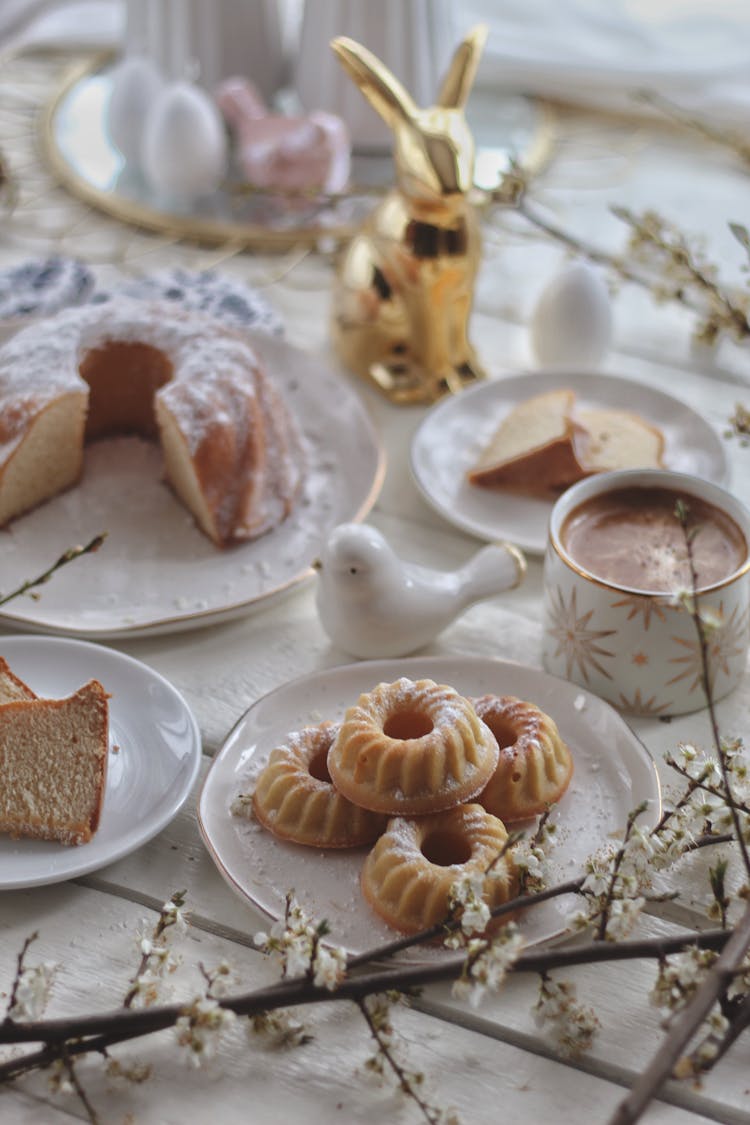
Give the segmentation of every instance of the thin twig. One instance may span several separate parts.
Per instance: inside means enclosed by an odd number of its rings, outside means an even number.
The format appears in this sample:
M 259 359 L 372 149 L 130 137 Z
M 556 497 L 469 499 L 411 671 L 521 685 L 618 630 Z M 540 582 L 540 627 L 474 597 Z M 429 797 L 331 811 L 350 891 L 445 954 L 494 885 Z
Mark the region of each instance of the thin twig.
M 12 1019 L 11 1013 L 15 1006 L 18 990 L 24 969 L 24 963 L 26 954 L 31 944 L 38 939 L 38 930 L 28 936 L 25 940 L 17 958 L 17 969 L 8 1001 L 6 1012 L 6 1019 Z
M 636 95 L 637 99 L 655 108 L 675 122 L 696 132 L 708 140 L 734 151 L 744 163 L 750 164 L 750 146 L 739 132 L 722 129 L 694 116 L 663 96 L 652 90 L 642 90 Z
M 357 1006 L 365 1021 L 371 1034 L 378 1046 L 378 1050 L 396 1076 L 400 1089 L 415 1102 L 429 1125 L 438 1125 L 441 1116 L 419 1094 L 412 1079 L 391 1049 L 387 1036 L 378 1025 L 367 1005 L 365 997 L 357 1001 Z
M 693 539 L 688 527 L 689 511 L 688 506 L 683 502 L 677 505 L 677 515 L 683 531 L 690 574 L 692 601 L 690 611 L 699 642 L 702 684 L 706 700 L 714 747 L 720 764 L 725 790 L 726 802 L 730 810 L 735 837 L 739 847 L 746 873 L 750 878 L 750 861 L 731 787 L 722 740 L 720 735 L 711 681 L 710 657 L 705 627 L 700 613 L 698 581 L 693 546 Z
M 88 1116 L 91 1125 L 99 1125 L 99 1118 L 79 1078 L 74 1065 L 68 1054 L 67 1050 L 63 1050 L 62 1061 L 72 1085 Z
M 107 532 L 96 535 L 87 545 L 70 548 L 63 553 L 50 567 L 37 577 L 23 582 L 22 584 L 11 592 L 5 595 L 0 594 L 0 607 L 27 592 L 31 589 L 47 582 L 57 570 L 78 558 L 84 555 L 98 551 L 104 542 Z

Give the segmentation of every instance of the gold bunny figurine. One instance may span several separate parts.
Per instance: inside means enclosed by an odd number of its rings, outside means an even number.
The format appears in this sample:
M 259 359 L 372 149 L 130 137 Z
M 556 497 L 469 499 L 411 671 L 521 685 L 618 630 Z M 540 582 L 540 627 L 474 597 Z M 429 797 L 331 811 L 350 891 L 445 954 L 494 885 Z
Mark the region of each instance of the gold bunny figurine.
M 469 197 L 474 179 L 474 140 L 463 113 L 488 31 L 479 26 L 456 48 L 434 107 L 420 109 L 395 76 L 368 49 L 348 38 L 335 38 L 330 46 L 369 102 L 393 130 L 396 183 L 349 243 L 340 261 L 333 297 L 333 339 L 339 355 L 348 368 L 373 380 L 393 401 L 407 403 L 432 402 L 447 391 L 454 393 L 484 374 L 466 335 L 481 247 L 478 218 Z

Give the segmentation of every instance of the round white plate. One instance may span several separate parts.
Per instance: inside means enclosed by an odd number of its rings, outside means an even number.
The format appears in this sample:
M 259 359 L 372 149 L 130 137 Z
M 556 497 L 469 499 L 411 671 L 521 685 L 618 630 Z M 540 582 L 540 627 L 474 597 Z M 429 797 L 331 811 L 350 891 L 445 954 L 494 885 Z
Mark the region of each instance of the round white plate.
M 0 835 L 0 890 L 25 888 L 62 881 L 94 871 L 132 852 L 160 832 L 178 812 L 192 790 L 201 762 L 201 739 L 197 724 L 184 699 L 166 679 L 135 659 L 102 646 L 61 637 L 0 637 L 0 655 L 6 659 L 11 669 L 40 696 L 59 699 L 70 694 L 94 677 L 111 693 L 108 769 L 104 803 L 99 829 L 88 844 L 72 846 Z
M 504 416 L 516 405 L 534 395 L 566 387 L 576 392 L 578 404 L 585 407 L 611 407 L 632 410 L 663 431 L 665 442 L 663 461 L 667 469 L 685 472 L 722 485 L 728 479 L 728 463 L 718 434 L 700 415 L 679 400 L 643 384 L 616 376 L 590 373 L 528 372 L 482 382 L 454 397 L 444 399 L 428 412 L 412 439 L 411 466 L 416 483 L 429 503 L 453 525 L 485 540 L 508 539 L 529 552 L 543 554 L 546 546 L 547 526 L 552 505 L 550 501 L 481 488 L 467 482 L 466 473 L 474 464 Z
M 11 601 L 0 610 L 0 619 L 18 628 L 93 638 L 142 635 L 191 628 L 239 616 L 311 575 L 310 568 L 331 529 L 339 523 L 364 518 L 377 496 L 384 474 L 384 457 L 380 442 L 356 390 L 321 360 L 259 332 L 251 337 L 303 430 L 307 454 L 307 471 L 303 493 L 287 521 L 254 542 L 218 550 L 201 532 L 162 479 L 161 453 L 156 445 L 131 436 L 96 442 L 87 447 L 83 481 L 75 487 L 13 522 L 0 536 L 0 570 L 4 593 L 43 572 L 65 549 L 107 531 L 106 542 L 97 553 L 72 562 L 38 590 L 38 601 L 25 596 Z
M 555 719 L 574 756 L 574 775 L 570 787 L 553 812 L 559 835 L 553 858 L 563 880 L 580 873 L 584 859 L 623 827 L 628 813 L 644 799 L 650 802 L 644 823 L 654 824 L 660 814 L 660 787 L 654 761 L 618 713 L 605 702 L 573 685 L 538 670 L 507 662 L 468 657 L 429 657 L 365 662 L 332 669 L 290 682 L 255 703 L 234 728 L 206 777 L 199 800 L 199 823 L 205 842 L 221 874 L 236 891 L 274 920 L 283 916 L 286 892 L 292 890 L 316 920 L 326 919 L 331 927 L 331 941 L 355 955 L 392 939 L 395 935 L 371 911 L 360 893 L 359 874 L 367 849 L 321 851 L 278 840 L 249 816 L 232 815 L 231 805 L 239 793 L 250 791 L 272 748 L 284 742 L 290 731 L 328 719 L 339 719 L 361 692 L 404 675 L 414 679 L 426 677 L 450 684 L 466 695 L 509 693 L 534 702 Z M 521 922 L 528 941 L 536 943 L 563 932 L 570 897 L 565 903 L 554 900 L 534 908 Z M 423 960 L 441 952 L 424 948 L 404 956 Z

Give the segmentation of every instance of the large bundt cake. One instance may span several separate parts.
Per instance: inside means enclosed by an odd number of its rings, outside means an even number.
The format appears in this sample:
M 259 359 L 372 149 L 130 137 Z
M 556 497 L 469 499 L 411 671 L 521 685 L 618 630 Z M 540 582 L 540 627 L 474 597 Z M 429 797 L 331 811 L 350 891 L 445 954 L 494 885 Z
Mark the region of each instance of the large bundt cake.
M 380 683 L 346 711 L 341 727 L 328 755 L 328 768 L 335 787 L 354 803 L 378 812 L 405 815 L 422 815 L 445 809 L 471 799 L 483 789 L 497 764 L 498 748 L 493 735 L 477 715 L 471 703 L 452 688 L 427 679 L 415 681 L 403 677 L 393 683 Z
M 297 428 L 246 338 L 216 320 L 170 307 L 123 300 L 68 310 L 23 329 L 0 348 L 0 526 L 74 484 L 81 474 L 84 442 L 113 434 L 134 433 L 161 440 L 167 479 L 203 531 L 219 546 L 253 538 L 278 525 L 291 510 L 301 482 L 301 449 Z

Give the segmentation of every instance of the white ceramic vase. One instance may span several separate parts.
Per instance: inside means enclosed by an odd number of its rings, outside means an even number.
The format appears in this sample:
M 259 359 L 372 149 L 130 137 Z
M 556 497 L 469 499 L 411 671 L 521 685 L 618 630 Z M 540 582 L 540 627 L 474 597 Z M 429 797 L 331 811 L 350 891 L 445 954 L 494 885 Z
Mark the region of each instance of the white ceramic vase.
M 446 0 L 344 0 L 305 0 L 298 51 L 294 69 L 294 82 L 297 95 L 305 110 L 323 109 L 341 116 L 349 127 L 355 151 L 389 151 L 393 134 L 368 104 L 359 90 L 336 61 L 330 48 L 330 41 L 337 36 L 347 36 L 365 45 L 390 68 L 420 105 L 434 104 L 441 76 L 452 52 L 450 5 Z
M 211 92 L 223 78 L 240 74 L 251 79 L 266 99 L 270 99 L 284 82 L 286 65 L 278 3 L 274 0 L 126 0 L 125 54 L 148 54 L 166 79 L 176 81 L 192 79 Z

